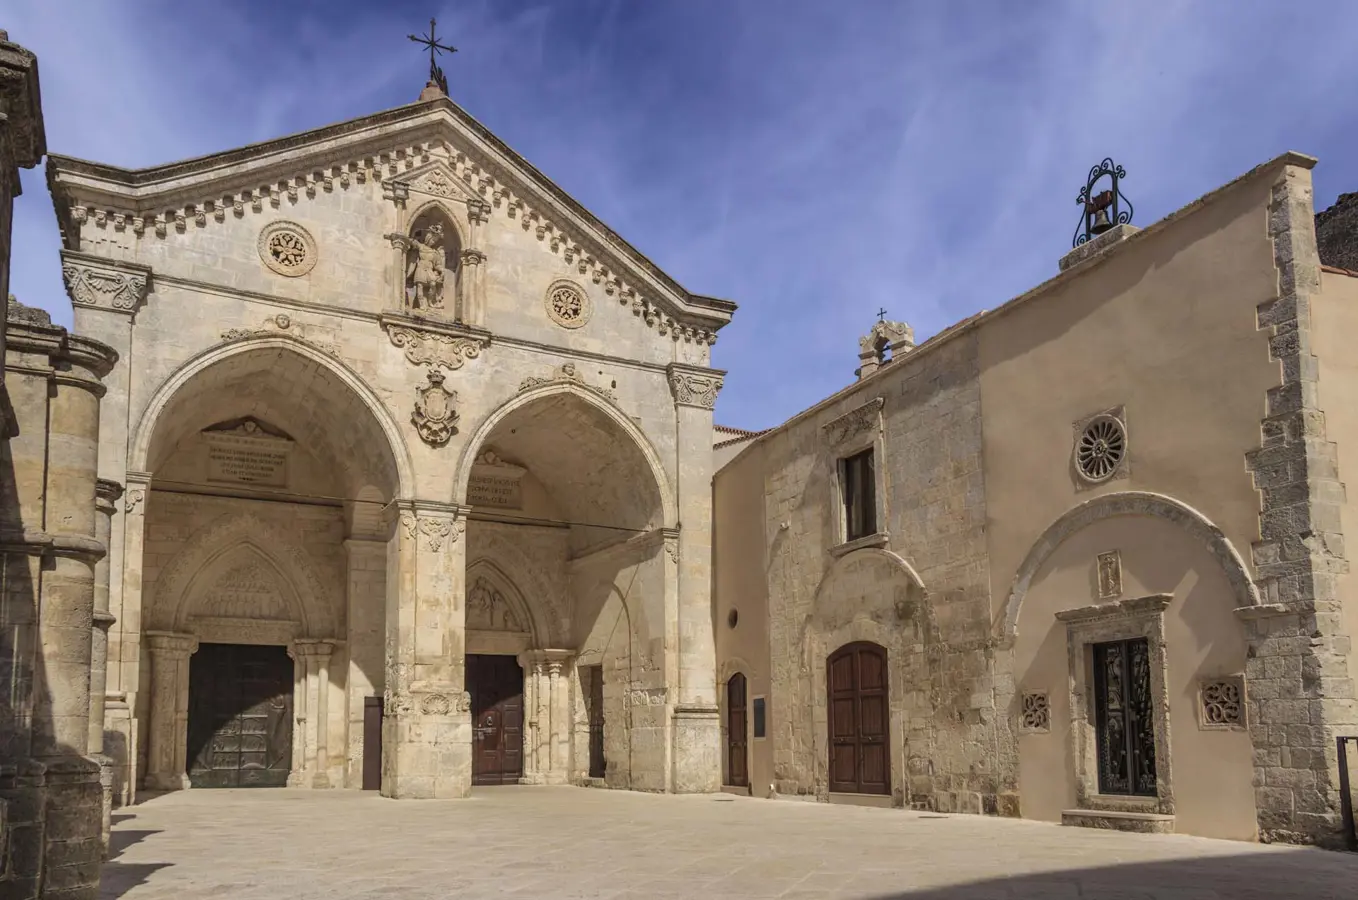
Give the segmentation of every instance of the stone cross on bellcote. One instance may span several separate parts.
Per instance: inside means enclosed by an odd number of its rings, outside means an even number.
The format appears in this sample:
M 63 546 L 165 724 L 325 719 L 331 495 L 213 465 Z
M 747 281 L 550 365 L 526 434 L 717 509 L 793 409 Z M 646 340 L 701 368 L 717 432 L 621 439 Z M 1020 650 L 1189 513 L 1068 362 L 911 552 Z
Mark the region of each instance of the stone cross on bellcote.
M 431 89 L 435 89 L 444 95 L 448 96 L 448 86 L 446 78 L 441 68 L 436 62 L 437 55 L 442 52 L 452 53 L 457 52 L 457 48 L 438 42 L 435 31 L 436 19 L 431 18 L 428 34 L 419 36 L 411 33 L 407 38 L 428 48 L 430 61 L 429 81 L 421 95 L 420 100 L 430 99 Z

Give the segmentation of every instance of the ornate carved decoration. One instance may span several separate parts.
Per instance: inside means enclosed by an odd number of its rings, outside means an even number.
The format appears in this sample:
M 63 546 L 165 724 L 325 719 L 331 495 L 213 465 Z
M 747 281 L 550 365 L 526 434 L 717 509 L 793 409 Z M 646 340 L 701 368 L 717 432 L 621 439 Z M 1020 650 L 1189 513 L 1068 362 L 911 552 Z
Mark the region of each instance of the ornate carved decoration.
M 1021 701 L 1020 731 L 1030 733 L 1045 733 L 1050 731 L 1050 708 L 1048 694 L 1044 692 L 1027 692 L 1022 694 Z
M 460 369 L 468 359 L 477 359 L 481 352 L 489 343 L 489 336 L 484 333 L 454 326 L 431 326 L 385 315 L 380 318 L 380 323 L 393 345 L 403 350 L 406 358 L 413 365 L 441 366 L 449 370 Z
M 465 529 L 465 523 L 446 518 L 421 516 L 418 520 L 419 532 L 425 536 L 427 549 L 432 552 L 438 552 L 442 549 L 445 539 L 454 544 Z
M 721 375 L 711 370 L 683 369 L 671 365 L 669 369 L 669 381 L 676 404 L 691 406 L 707 409 L 713 409 L 719 392 L 724 383 Z
M 468 713 L 471 709 L 471 696 L 469 692 L 463 691 L 459 698 L 456 709 L 458 713 Z
M 125 505 L 125 512 L 128 514 L 133 514 L 138 512 L 145 498 L 145 490 L 138 488 L 128 490 L 126 494 Z
M 428 384 L 415 390 L 417 397 L 411 419 L 421 438 L 432 446 L 443 446 L 457 431 L 456 424 L 461 416 L 454 407 L 458 394 L 443 387 L 445 376 L 441 369 L 434 367 L 427 374 Z
M 880 320 L 872 326 L 868 334 L 859 338 L 860 358 L 873 356 L 880 352 L 883 347 L 888 347 L 893 354 L 914 348 L 913 328 L 906 323 L 897 321 Z
M 340 358 L 340 348 L 333 342 L 316 336 L 327 333 L 315 326 L 303 324 L 292 319 L 291 315 L 279 313 L 268 317 L 256 328 L 234 328 L 221 332 L 221 339 L 228 342 L 261 335 L 283 334 L 312 346 L 333 357 Z
M 288 220 L 277 220 L 267 225 L 261 230 L 257 242 L 257 249 L 264 264 L 275 273 L 288 277 L 298 277 L 308 274 L 314 267 L 318 259 L 317 243 L 304 226 Z
M 148 267 L 98 258 L 66 251 L 62 255 L 62 275 L 70 299 L 74 305 L 106 309 L 134 314 L 145 303 L 151 271 Z
M 586 381 L 578 371 L 575 363 L 568 362 L 556 367 L 551 376 L 547 377 L 530 376 L 522 381 L 519 388 L 519 393 L 544 385 L 565 383 L 577 385 L 600 395 L 615 403 L 617 402 L 616 394 L 612 387 L 606 388 L 594 385 Z
M 214 617 L 255 620 L 288 620 L 292 618 L 280 593 L 275 574 L 258 559 L 250 559 L 235 566 L 222 575 L 197 605 L 196 612 Z
M 839 445 L 862 433 L 879 427 L 880 412 L 884 404 L 884 398 L 878 397 L 836 418 L 822 427 L 827 440 L 831 445 Z
M 406 533 L 407 538 L 414 539 L 416 535 L 418 521 L 416 515 L 409 513 L 403 513 L 400 518 L 400 522 Z
M 452 703 L 447 695 L 438 693 L 424 695 L 421 705 L 421 712 L 425 715 L 448 715 L 452 709 Z
M 1204 680 L 1200 685 L 1200 725 L 1206 729 L 1236 729 L 1245 727 L 1245 697 L 1243 676 L 1236 675 Z
M 424 228 L 417 229 L 414 235 L 409 236 L 395 232 L 384 235 L 394 247 L 404 250 L 406 255 L 405 286 L 403 293 L 403 306 L 406 311 L 425 310 L 441 314 L 445 307 L 445 293 L 449 273 L 443 224 L 435 223 Z
M 546 311 L 551 319 L 563 328 L 574 329 L 584 326 L 592 316 L 592 305 L 586 292 L 573 282 L 566 280 L 558 280 L 548 287 L 545 297 Z
M 1098 588 L 1098 599 L 1115 599 L 1121 596 L 1123 590 L 1120 557 L 1119 551 L 1113 550 L 1102 553 L 1097 556 Z
M 468 628 L 493 631 L 524 632 L 528 630 L 518 617 L 508 601 L 499 590 L 484 577 L 478 577 L 468 595 L 466 616 Z
M 1080 481 L 1090 486 L 1127 475 L 1127 430 L 1122 408 L 1118 407 L 1095 415 L 1075 424 L 1075 439 L 1073 453 L 1073 464 Z

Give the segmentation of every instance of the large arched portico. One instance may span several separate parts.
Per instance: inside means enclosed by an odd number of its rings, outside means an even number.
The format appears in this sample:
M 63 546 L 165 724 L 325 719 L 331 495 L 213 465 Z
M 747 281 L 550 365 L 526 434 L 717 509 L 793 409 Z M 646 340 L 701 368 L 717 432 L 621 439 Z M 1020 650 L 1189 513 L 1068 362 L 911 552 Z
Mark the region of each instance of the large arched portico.
M 133 598 L 139 621 L 128 645 L 145 645 L 134 712 L 148 738 L 137 767 L 151 789 L 176 789 L 195 784 L 282 784 L 307 787 L 358 785 L 362 767 L 363 698 L 383 690 L 388 596 L 386 565 L 390 527 L 383 509 L 409 488 L 412 469 L 398 430 L 380 401 L 353 371 L 329 354 L 284 332 L 227 342 L 201 354 L 171 375 L 153 396 L 131 441 L 129 463 L 140 474 L 129 477 L 123 586 L 125 615 Z M 284 712 L 254 721 L 252 710 L 267 705 Z M 248 681 L 254 693 L 236 689 Z
M 489 616 L 472 603 L 483 568 L 491 565 L 519 590 L 534 626 L 533 645 L 516 654 L 523 680 L 523 767 L 524 782 L 581 783 L 596 771 L 609 786 L 651 790 L 673 790 L 671 746 L 681 660 L 673 652 L 675 629 L 679 554 L 675 496 L 658 454 L 639 427 L 602 395 L 567 379 L 526 389 L 481 422 L 466 445 L 456 480 L 458 502 L 470 508 L 467 532 L 468 689 L 474 714 L 482 711 L 479 695 L 490 689 L 475 683 L 477 649 L 493 646 L 477 634 Z M 502 740 L 483 731 L 497 720 L 487 710 L 473 722 L 474 741 Z M 714 659 L 707 653 L 707 693 L 713 693 Z

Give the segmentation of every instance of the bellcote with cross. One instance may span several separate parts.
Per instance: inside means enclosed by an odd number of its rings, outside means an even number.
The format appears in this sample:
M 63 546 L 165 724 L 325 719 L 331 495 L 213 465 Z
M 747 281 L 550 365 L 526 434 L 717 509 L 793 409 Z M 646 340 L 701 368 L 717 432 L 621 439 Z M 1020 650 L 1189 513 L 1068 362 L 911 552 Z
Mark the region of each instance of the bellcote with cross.
M 870 376 L 902 354 L 906 353 L 915 347 L 913 329 L 906 323 L 886 319 L 886 309 L 880 309 L 878 313 L 878 322 L 874 323 L 870 331 L 859 339 L 859 356 L 860 366 L 856 373 L 860 381 Z

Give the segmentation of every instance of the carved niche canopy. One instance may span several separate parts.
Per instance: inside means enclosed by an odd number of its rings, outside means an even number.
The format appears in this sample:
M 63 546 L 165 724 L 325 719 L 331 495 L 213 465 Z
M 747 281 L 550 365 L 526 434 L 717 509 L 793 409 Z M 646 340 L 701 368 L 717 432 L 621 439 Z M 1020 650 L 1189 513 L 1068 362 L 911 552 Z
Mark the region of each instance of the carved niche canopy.
M 288 487 L 290 457 L 295 445 L 294 441 L 283 432 L 253 417 L 246 417 L 211 426 L 200 433 L 208 446 L 207 481 L 256 487 L 284 488 Z

